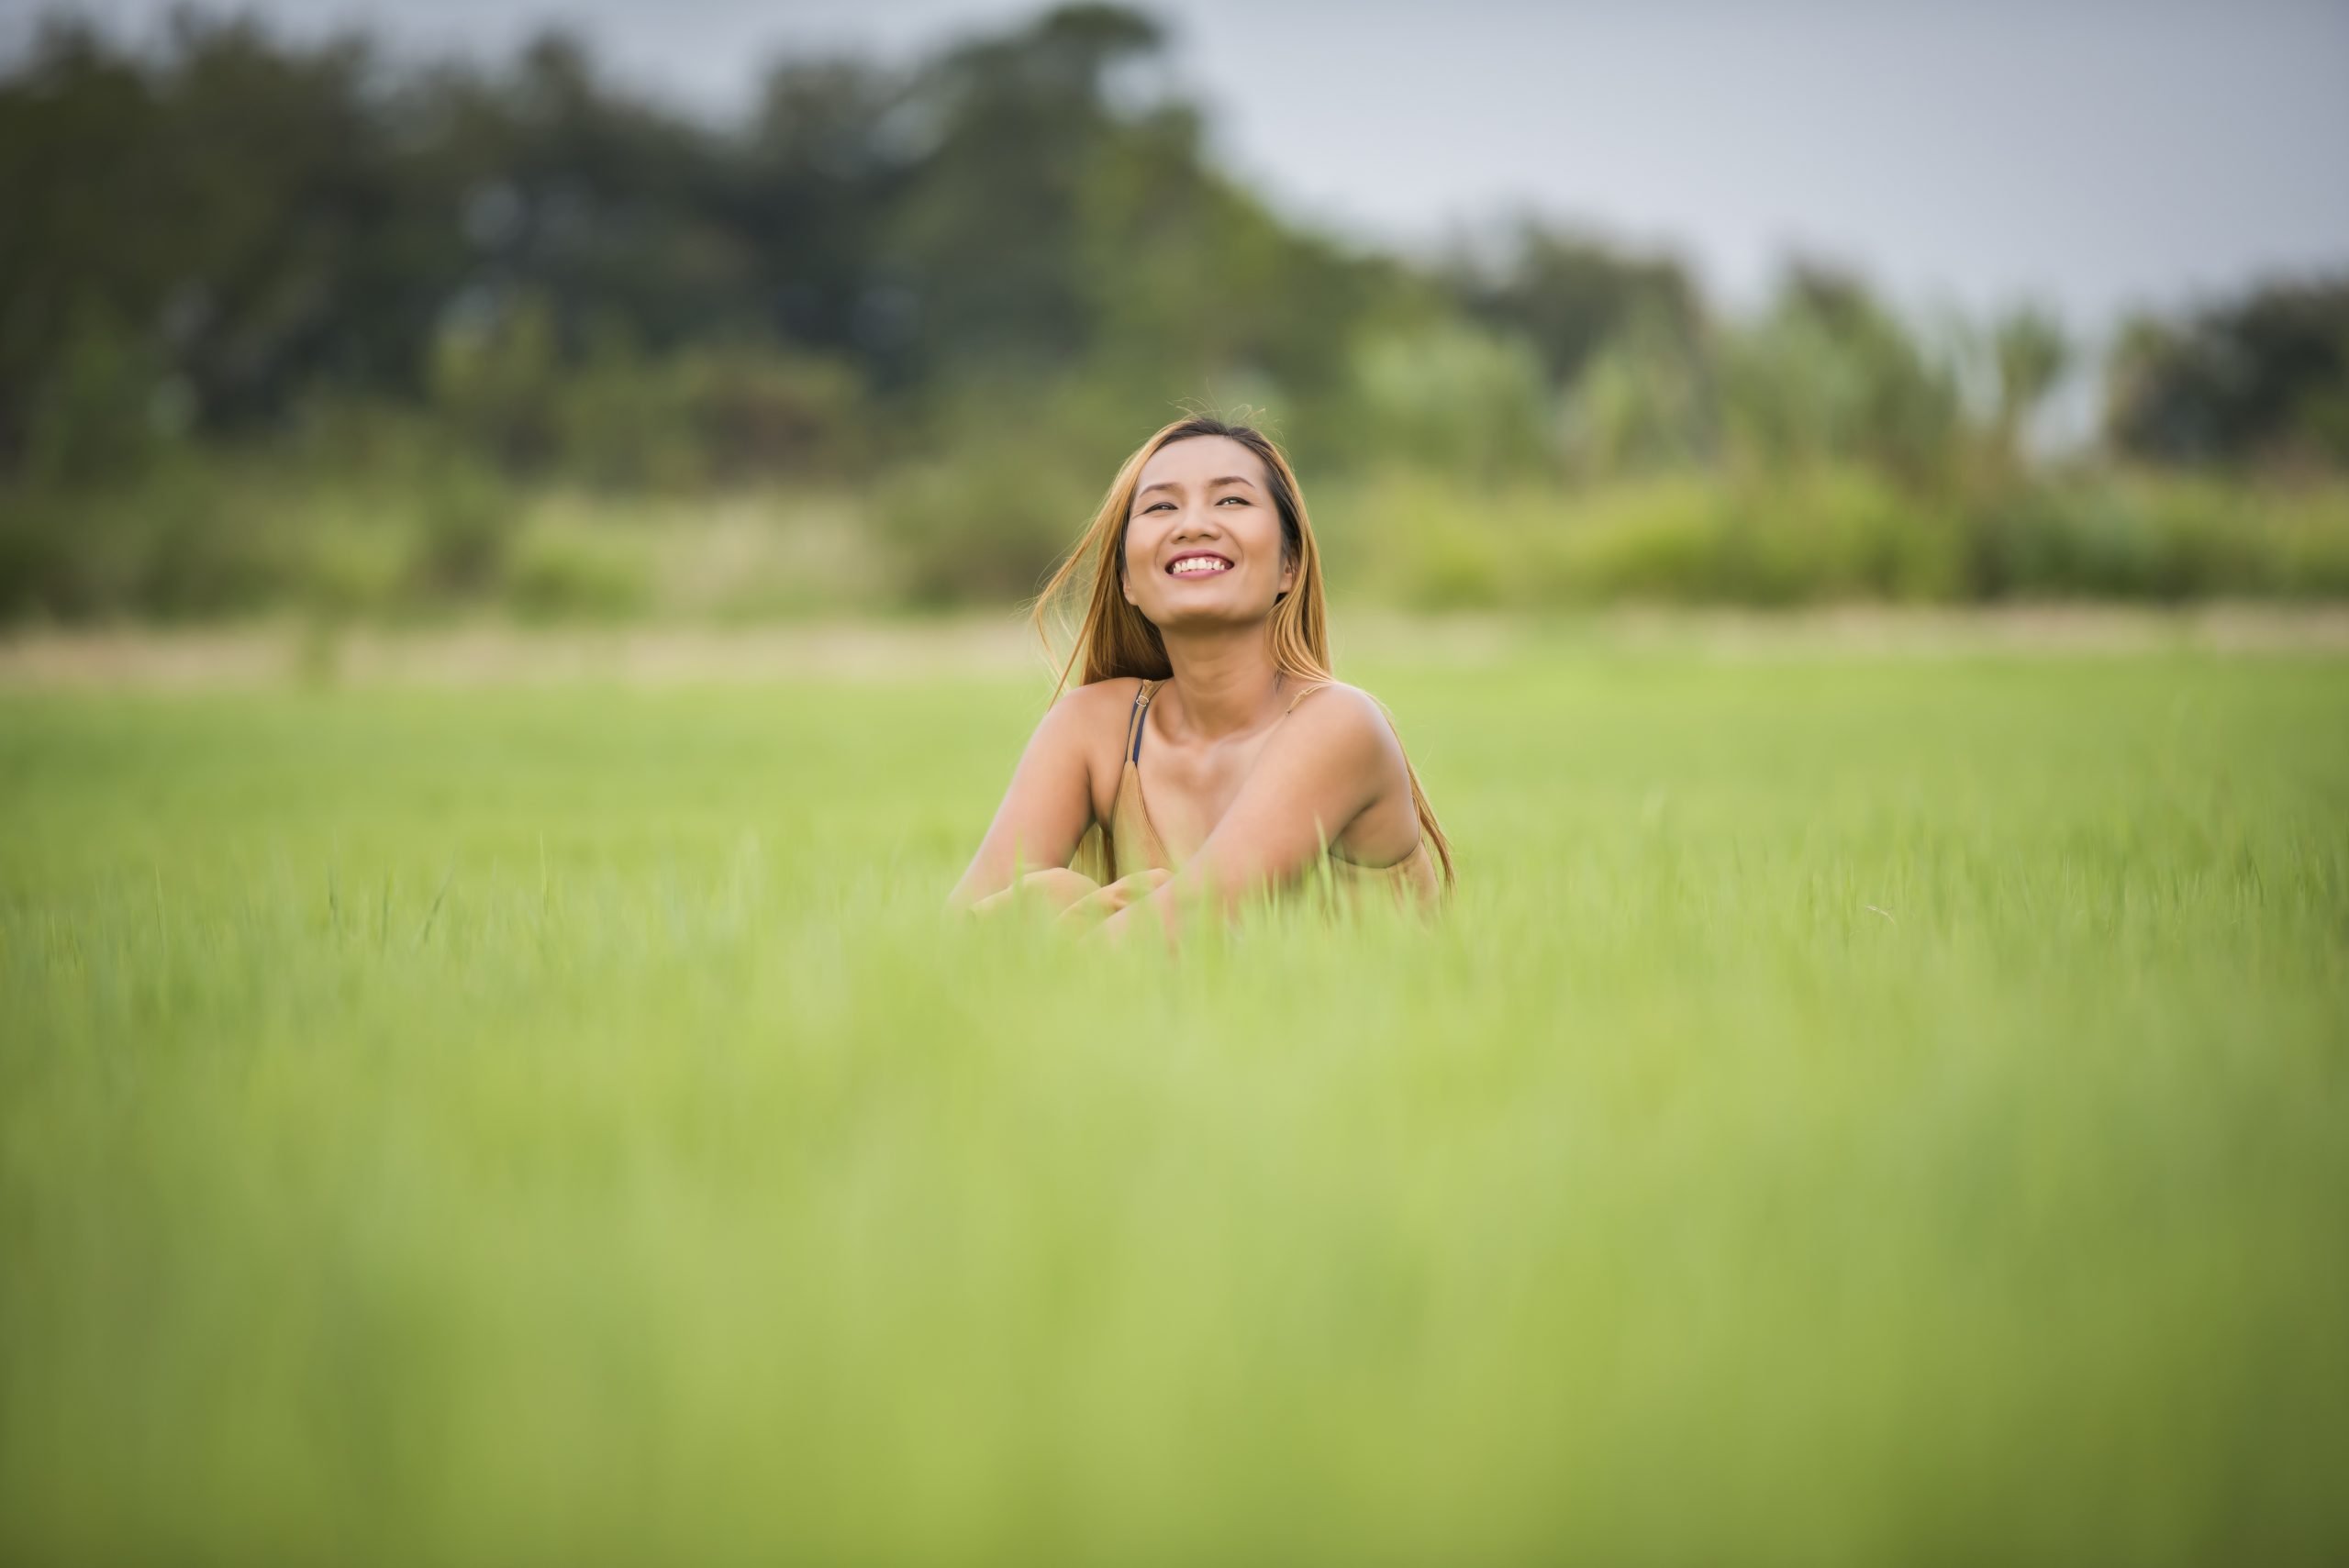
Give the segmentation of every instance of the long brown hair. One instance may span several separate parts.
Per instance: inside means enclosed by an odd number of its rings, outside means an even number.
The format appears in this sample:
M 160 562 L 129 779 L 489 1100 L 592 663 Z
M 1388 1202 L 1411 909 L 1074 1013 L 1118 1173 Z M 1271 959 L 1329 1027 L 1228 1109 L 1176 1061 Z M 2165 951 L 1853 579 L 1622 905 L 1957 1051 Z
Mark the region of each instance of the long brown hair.
M 1329 649 L 1326 602 L 1318 545 L 1295 473 L 1277 445 L 1252 427 L 1194 414 L 1159 428 L 1123 462 L 1091 522 L 1036 599 L 1031 618 L 1052 658 L 1052 621 L 1081 595 L 1085 602 L 1067 658 L 1060 663 L 1055 699 L 1081 666 L 1083 685 L 1122 675 L 1163 681 L 1173 673 L 1162 634 L 1123 594 L 1125 534 L 1140 475 L 1152 456 L 1174 441 L 1207 436 L 1223 436 L 1252 450 L 1263 463 L 1280 519 L 1286 553 L 1297 569 L 1291 589 L 1277 598 L 1266 628 L 1275 670 L 1302 684 L 1333 682 Z M 1435 848 L 1448 884 L 1455 880 L 1451 847 L 1406 751 L 1407 774 L 1422 831 Z

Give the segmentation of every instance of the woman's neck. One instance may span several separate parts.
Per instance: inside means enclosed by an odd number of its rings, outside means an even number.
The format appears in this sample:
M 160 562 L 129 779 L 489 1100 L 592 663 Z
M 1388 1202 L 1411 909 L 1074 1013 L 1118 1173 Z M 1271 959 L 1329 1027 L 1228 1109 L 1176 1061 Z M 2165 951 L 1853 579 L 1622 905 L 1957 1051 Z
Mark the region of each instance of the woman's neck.
M 1163 638 L 1185 728 L 1211 740 L 1252 729 L 1270 717 L 1280 680 L 1262 625 L 1221 630 L 1170 635 Z

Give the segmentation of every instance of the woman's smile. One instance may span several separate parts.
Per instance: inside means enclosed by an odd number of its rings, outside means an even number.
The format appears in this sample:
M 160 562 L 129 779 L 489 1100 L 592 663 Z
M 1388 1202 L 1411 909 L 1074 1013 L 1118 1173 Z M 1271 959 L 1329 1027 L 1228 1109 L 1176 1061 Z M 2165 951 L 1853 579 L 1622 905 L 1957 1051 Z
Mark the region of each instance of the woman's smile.
M 1202 550 L 1194 550 L 1178 553 L 1164 569 L 1168 574 L 1179 577 L 1203 576 L 1217 574 L 1232 570 L 1235 562 L 1219 552 Z

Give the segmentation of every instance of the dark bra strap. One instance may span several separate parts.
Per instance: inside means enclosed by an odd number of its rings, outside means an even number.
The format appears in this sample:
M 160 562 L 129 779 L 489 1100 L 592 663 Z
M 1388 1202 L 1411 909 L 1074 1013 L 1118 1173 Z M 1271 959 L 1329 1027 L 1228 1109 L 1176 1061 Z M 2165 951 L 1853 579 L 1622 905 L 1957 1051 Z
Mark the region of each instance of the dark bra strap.
M 1130 762 L 1138 763 L 1148 704 L 1154 692 L 1156 682 L 1142 678 L 1139 683 L 1134 701 L 1130 709 Z

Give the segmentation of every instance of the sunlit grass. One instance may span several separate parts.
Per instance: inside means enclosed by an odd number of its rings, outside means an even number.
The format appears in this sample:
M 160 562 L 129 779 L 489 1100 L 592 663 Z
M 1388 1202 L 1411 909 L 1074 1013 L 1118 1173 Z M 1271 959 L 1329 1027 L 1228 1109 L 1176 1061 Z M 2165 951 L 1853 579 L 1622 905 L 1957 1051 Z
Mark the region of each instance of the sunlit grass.
M 2338 1561 L 2349 1526 L 2349 667 L 2315 659 L 2163 656 L 1732 663 L 1562 648 L 1494 669 L 1350 669 L 1390 701 L 1461 854 L 1458 902 L 1440 927 L 1262 925 L 1182 955 L 1082 953 L 1040 931 L 946 925 L 936 907 L 986 818 L 1035 710 L 1031 688 L 969 678 L 651 693 L 587 688 L 0 700 L 0 1555 L 13 1561 L 710 1562 L 715 1561 Z

